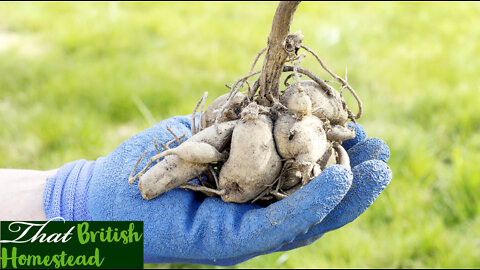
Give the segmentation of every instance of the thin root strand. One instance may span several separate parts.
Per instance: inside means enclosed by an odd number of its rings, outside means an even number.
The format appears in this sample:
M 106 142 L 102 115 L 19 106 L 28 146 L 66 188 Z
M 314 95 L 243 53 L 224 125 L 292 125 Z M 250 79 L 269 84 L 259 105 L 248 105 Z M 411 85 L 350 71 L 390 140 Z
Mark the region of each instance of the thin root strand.
M 196 184 L 187 182 L 179 186 L 181 188 L 187 189 L 195 191 L 199 191 L 202 192 L 208 196 L 213 196 L 210 194 L 216 194 L 214 195 L 220 196 L 224 195 L 226 191 L 224 190 L 218 190 L 210 188 Z
M 306 46 L 302 44 L 301 47 L 313 55 L 317 60 L 325 71 L 326 71 L 334 78 L 338 81 L 350 91 L 356 100 L 358 105 L 358 112 L 356 116 L 355 115 L 355 119 L 359 119 L 361 115 L 363 110 L 362 107 L 362 103 L 360 99 L 354 90 L 348 83 L 348 82 L 337 75 L 331 70 L 330 70 L 317 54 L 311 49 Z
M 176 142 L 177 142 L 179 146 L 181 144 L 181 140 L 179 144 L 178 142 L 179 140 L 185 137 L 185 134 L 183 134 L 177 138 L 172 140 L 167 143 L 167 148 L 166 150 L 170 149 L 171 144 L 175 143 Z
M 154 144 L 157 151 L 157 154 L 161 153 L 160 152 L 157 142 L 156 138 L 154 136 Z
M 333 94 L 333 88 L 327 84 L 325 82 L 310 71 L 306 69 L 299 67 L 297 69 L 298 72 L 307 76 L 320 85 L 320 86 L 328 95 L 332 96 Z M 284 65 L 283 70 L 283 72 L 292 72 L 294 69 L 294 67 L 292 66 Z
M 258 78 L 253 85 L 251 91 L 249 91 L 247 97 L 248 97 L 248 101 L 250 102 L 254 99 L 253 98 L 257 91 L 260 85 L 260 81 Z
M 129 182 L 128 180 L 129 185 L 131 185 L 135 179 L 136 178 L 132 178 L 132 177 L 138 166 L 140 162 L 146 154 L 147 152 L 147 150 L 144 151 L 144 152 L 139 158 L 134 166 L 134 167 L 130 175 L 129 176 Z
M 199 113 L 202 113 L 203 109 L 203 105 L 205 100 L 208 95 L 208 92 L 205 92 L 204 94 L 197 103 L 193 111 L 191 118 L 191 134 L 192 136 L 196 134 L 199 130 L 199 127 L 198 130 L 195 126 L 195 121 L 196 113 L 201 103 L 201 112 Z M 201 120 L 199 124 L 200 126 L 201 124 Z
M 182 143 L 180 139 L 180 137 L 179 137 L 170 129 L 168 125 L 166 125 L 166 129 L 170 132 L 175 139 L 174 141 L 177 142 L 178 146 L 179 145 Z M 169 142 L 167 145 L 167 147 L 169 147 L 171 143 Z M 182 137 L 185 135 L 180 136 Z
M 215 126 L 218 127 L 218 122 L 223 113 L 228 106 L 232 101 L 238 92 L 241 88 L 241 84 L 238 88 L 237 86 L 239 83 L 244 81 L 250 77 L 260 73 L 262 71 L 258 71 L 254 72 L 250 72 L 246 75 L 237 80 L 232 86 L 230 93 L 227 100 L 222 106 L 218 112 L 215 119 Z

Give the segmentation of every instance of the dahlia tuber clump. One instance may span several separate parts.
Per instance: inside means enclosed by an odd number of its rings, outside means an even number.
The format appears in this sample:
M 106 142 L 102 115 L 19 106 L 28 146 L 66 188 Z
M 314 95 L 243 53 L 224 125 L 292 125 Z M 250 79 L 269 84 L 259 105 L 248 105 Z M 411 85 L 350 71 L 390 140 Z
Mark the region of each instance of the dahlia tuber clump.
M 139 178 L 138 186 L 144 199 L 152 199 L 169 190 L 178 187 L 202 192 L 208 196 L 219 196 L 226 202 L 244 203 L 260 200 L 271 202 L 283 199 L 307 184 L 327 167 L 336 164 L 340 164 L 350 168 L 348 154 L 340 143 L 355 137 L 355 131 L 347 126 L 349 120 L 354 122 L 361 116 L 362 106 L 360 99 L 348 82 L 331 71 L 314 51 L 302 44 L 304 38 L 300 31 L 288 35 L 292 17 L 299 2 L 281 2 L 275 15 L 267 46 L 258 53 L 249 72 L 228 87 L 230 92 L 219 97 L 203 112 L 206 92 L 197 104 L 192 115 L 191 125 L 192 137 L 182 143 L 180 139 L 185 135 L 178 136 L 169 129 L 175 139 L 161 147 L 165 150 L 161 152 L 155 142 L 158 152 L 141 171 L 134 175 L 142 154 L 128 179 L 130 184 Z M 307 69 L 300 67 L 300 63 L 307 56 L 303 51 L 310 53 L 319 63 L 341 86 L 339 91 Z M 358 104 L 358 112 L 355 116 L 349 109 L 343 97 L 343 89 L 348 89 L 354 96 Z M 254 72 L 257 61 L 264 52 L 266 53 L 262 70 Z M 197 125 L 194 117 L 201 104 L 200 117 Z M 284 88 L 280 86 L 280 76 L 285 73 Z M 247 81 L 258 75 L 253 85 Z M 169 148 L 173 142 L 178 142 L 177 148 Z M 199 178 L 197 183 L 190 182 L 194 178 Z M 245 83 L 247 89 L 242 93 Z M 157 163 L 149 169 L 153 162 Z M 309 80 L 302 79 L 305 75 Z

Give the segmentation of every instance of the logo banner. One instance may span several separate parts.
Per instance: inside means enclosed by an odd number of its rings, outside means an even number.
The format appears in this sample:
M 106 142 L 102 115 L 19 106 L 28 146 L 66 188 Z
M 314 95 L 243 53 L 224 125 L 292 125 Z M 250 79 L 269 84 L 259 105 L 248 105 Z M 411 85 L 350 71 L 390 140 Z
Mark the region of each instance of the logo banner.
M 47 221 L 0 221 L 0 263 L 1 269 L 143 269 L 143 221 L 64 221 L 61 217 Z

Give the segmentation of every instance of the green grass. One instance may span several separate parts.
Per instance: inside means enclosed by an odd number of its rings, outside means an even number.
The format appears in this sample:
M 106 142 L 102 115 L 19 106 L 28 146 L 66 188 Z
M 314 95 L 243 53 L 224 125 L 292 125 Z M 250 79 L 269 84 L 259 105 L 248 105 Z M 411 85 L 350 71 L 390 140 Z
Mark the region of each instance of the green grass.
M 343 76 L 347 66 L 349 82 L 363 99 L 365 110 L 361 121 L 371 137 L 380 137 L 391 147 L 392 182 L 371 208 L 351 224 L 326 235 L 310 246 L 291 251 L 261 256 L 236 266 L 245 268 L 340 267 L 480 267 L 480 75 L 480 18 L 479 3 L 325 3 L 303 2 L 296 12 L 292 30 L 302 29 L 305 38 L 304 43 L 317 51 L 333 70 Z M 210 92 L 209 102 L 227 90 L 224 86 L 247 72 L 256 53 L 265 45 L 276 3 L 0 3 L 0 168 L 52 169 L 79 158 L 92 159 L 106 155 L 127 138 L 157 122 L 170 116 L 190 113 L 204 91 Z M 328 77 L 310 56 L 303 63 L 324 79 Z M 198 265 L 168 264 L 145 266 L 162 268 L 209 267 Z

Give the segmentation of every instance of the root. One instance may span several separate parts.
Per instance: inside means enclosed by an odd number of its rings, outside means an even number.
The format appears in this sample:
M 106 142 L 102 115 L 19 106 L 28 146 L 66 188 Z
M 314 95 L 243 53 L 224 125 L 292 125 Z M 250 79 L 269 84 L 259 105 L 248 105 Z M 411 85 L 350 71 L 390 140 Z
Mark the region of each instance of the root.
M 254 62 L 253 62 L 249 72 L 249 74 L 252 73 L 255 67 L 256 63 L 257 63 L 259 58 L 267 49 L 267 47 L 264 47 L 263 49 L 258 52 L 256 58 L 255 56 Z
M 185 136 L 185 134 L 182 134 L 180 137 L 176 138 L 175 139 L 168 142 L 165 149 L 166 150 L 170 149 L 171 144 L 175 143 L 176 141 L 179 146 L 181 143 L 180 139 L 184 138 Z
M 150 158 L 150 159 L 147 164 L 138 174 L 133 177 L 129 177 L 129 184 L 131 184 L 133 183 L 135 179 L 140 178 L 147 170 L 152 163 L 165 156 L 170 154 L 169 152 L 170 148 L 169 150 L 165 151 Z M 140 158 L 138 162 L 141 160 Z M 136 168 L 135 166 L 134 171 Z M 141 159 L 143 156 L 142 154 L 142 156 Z
M 211 167 L 213 166 L 209 166 L 209 169 L 208 169 L 214 180 L 215 186 L 218 187 L 219 185 L 219 181 L 217 175 L 217 174 L 213 168 Z
M 157 154 L 160 154 L 160 150 L 158 146 L 156 138 L 154 136 L 154 145 L 157 151 Z M 158 159 L 157 162 L 158 164 Z
M 318 77 L 310 71 L 306 69 L 299 67 L 297 69 L 298 72 L 307 76 L 314 81 L 320 85 L 320 86 L 327 94 L 331 96 L 333 95 L 333 91 L 332 87 L 327 84 L 326 83 L 326 82 Z M 292 66 L 284 65 L 283 70 L 283 72 L 292 72 L 294 69 L 294 67 Z
M 282 169 L 280 173 L 280 174 L 275 182 L 277 182 L 277 185 L 275 189 L 275 192 L 277 192 L 279 191 L 282 184 L 282 179 L 285 178 L 285 174 L 291 169 L 291 164 L 295 161 L 292 159 L 288 159 L 283 165 Z
M 257 201 L 258 200 L 263 200 L 264 197 L 269 196 L 269 192 L 270 193 L 272 189 L 271 185 L 270 187 L 268 187 L 263 191 L 256 197 L 250 202 L 253 203 Z
M 143 153 L 137 161 L 129 177 L 128 183 L 131 184 L 138 178 L 142 176 L 146 171 L 151 164 L 155 161 L 157 161 L 162 157 L 167 155 L 169 155 L 164 153 L 170 150 L 170 145 L 175 142 L 177 142 L 179 146 L 182 142 L 181 143 L 180 139 L 186 136 L 183 134 L 179 137 L 166 125 L 167 130 L 174 136 L 174 139 L 170 141 L 165 146 L 164 144 L 160 142 L 161 145 L 164 150 L 163 152 L 160 152 L 157 142 L 156 138 L 154 138 L 154 143 L 158 154 L 152 157 L 151 158 L 147 164 L 139 173 L 132 177 L 140 162 L 143 158 L 147 152 L 147 150 Z
M 247 93 L 247 97 L 249 102 L 253 101 L 253 97 L 258 89 L 260 84 L 259 83 L 259 78 L 258 80 L 254 82 L 253 89 L 249 89 L 249 90 Z M 262 50 L 257 53 L 257 55 L 254 60 L 250 69 L 249 74 L 252 74 L 257 62 L 260 57 L 267 49 L 267 47 L 264 47 Z M 243 85 L 240 85 L 240 89 L 242 86 Z
M 197 133 L 203 130 L 202 122 L 201 120 L 204 110 L 204 104 L 206 99 L 208 95 L 208 92 L 205 92 L 204 95 L 203 99 L 201 103 L 201 106 L 199 118 L 199 124 L 198 128 Z
M 247 79 L 245 82 L 247 85 L 247 94 L 251 92 L 251 87 L 249 82 L 248 81 Z
M 140 162 L 143 158 L 147 152 L 147 150 L 144 151 L 144 152 L 139 158 L 134 166 L 134 167 L 130 175 L 129 176 L 129 180 L 128 182 L 130 186 L 136 178 L 137 177 L 132 178 L 132 177 L 138 166 Z
M 291 58 L 289 58 L 285 61 L 286 62 L 284 63 L 291 62 L 298 60 L 300 56 L 293 54 Z
M 241 88 L 241 86 L 237 87 L 239 83 L 244 81 L 252 76 L 259 74 L 262 71 L 257 71 L 252 73 L 248 72 L 250 73 L 244 76 L 239 79 L 232 85 L 230 93 L 227 100 L 222 106 L 216 116 L 215 121 L 215 125 L 217 128 L 218 124 L 218 121 L 223 114 L 223 113 L 228 106 Z
M 289 86 L 291 85 L 288 83 L 288 80 L 294 76 L 296 75 L 293 73 L 292 73 L 288 75 L 284 81 L 284 85 L 288 87 Z
M 199 126 L 197 129 L 195 126 L 195 120 L 196 112 L 198 108 L 200 105 L 201 103 L 200 118 L 203 111 L 204 102 L 207 96 L 208 96 L 208 92 L 205 92 L 204 94 L 197 103 L 193 111 L 191 118 L 191 136 L 195 135 L 197 132 L 201 131 L 201 121 L 199 121 Z
M 184 137 L 184 134 L 179 137 L 167 126 L 169 125 L 166 125 L 166 129 L 171 133 L 174 138 L 174 141 L 175 143 L 176 141 L 179 146 L 182 143 L 180 139 L 182 137 Z M 172 141 L 168 143 L 167 142 L 167 147 L 168 147 L 173 143 Z
M 251 102 L 252 101 L 254 96 L 259 88 L 260 84 L 260 80 L 258 78 L 253 85 L 252 89 L 249 91 L 247 97 L 249 102 Z
M 181 188 L 188 189 L 190 190 L 203 192 L 205 195 L 210 196 L 220 196 L 224 195 L 226 191 L 224 190 L 218 190 L 210 188 L 196 184 L 186 182 L 188 183 L 183 184 L 179 186 Z
M 156 138 L 154 136 L 154 144 L 157 151 L 157 154 L 161 153 L 160 152 L 157 142 Z
M 258 200 L 265 201 L 272 200 L 274 197 L 271 195 L 265 195 L 265 196 L 258 198 Z
M 296 82 L 300 81 L 300 77 L 298 73 L 298 68 L 300 63 L 306 55 L 304 54 L 306 53 L 302 53 L 298 58 L 298 61 L 294 64 L 293 69 L 293 73 L 296 79 Z
M 255 72 L 253 71 L 260 57 L 267 49 L 267 47 L 264 48 L 258 52 L 251 66 L 250 70 L 248 74 L 240 78 L 236 81 L 233 83 L 231 87 L 227 85 L 226 86 L 230 89 L 230 93 L 227 100 L 221 108 L 217 114 L 215 121 L 215 126 L 219 125 L 218 124 L 218 120 L 241 88 L 243 87 L 243 83 L 250 77 L 260 73 L 262 71 L 257 71 Z M 259 80 L 258 80 L 254 83 L 253 90 L 253 91 L 249 88 L 247 96 L 248 100 L 251 101 L 259 86 Z
M 182 142 L 185 134 L 178 136 L 166 125 L 166 129 L 173 135 L 173 139 L 164 144 L 154 139 L 156 155 L 151 156 L 146 165 L 138 174 L 134 174 L 147 151 L 143 153 L 137 161 L 129 177 L 129 185 L 140 177 L 139 186 L 143 197 L 150 199 L 174 187 L 200 192 L 208 196 L 220 196 L 226 202 L 240 203 L 262 201 L 269 203 L 286 198 L 307 184 L 325 168 L 336 163 L 350 167 L 348 154 L 340 143 L 351 134 L 339 128 L 346 128 L 347 115 L 353 122 L 363 114 L 362 102 L 348 82 L 348 68 L 345 69 L 345 79 L 341 78 L 325 65 L 316 52 L 306 46 L 301 44 L 304 38 L 300 31 L 289 34 L 291 22 L 299 1 L 282 1 L 277 9 L 266 47 L 259 51 L 255 57 L 247 74 L 239 78 L 232 84 L 224 84 L 230 90 L 204 112 L 204 107 L 208 92 L 204 93 L 195 106 L 190 120 L 191 128 L 191 136 L 201 132 L 190 141 Z M 324 70 L 333 77 L 332 82 L 324 80 L 299 65 L 309 53 L 314 56 Z M 165 171 L 169 173 L 172 168 L 181 168 L 181 177 L 168 174 L 163 178 L 165 183 L 171 183 L 171 179 L 180 179 L 168 188 L 157 185 L 159 176 Z M 346 88 L 355 97 L 359 109 L 356 115 L 349 110 L 342 91 Z M 281 126 L 283 117 L 290 117 L 295 124 L 295 128 L 282 129 L 278 139 L 274 129 Z M 245 152 L 246 147 L 263 148 L 274 153 L 267 155 Z M 278 145 L 282 139 L 292 145 L 292 154 Z M 264 62 L 260 71 L 254 71 L 259 60 L 265 52 Z M 288 89 L 281 92 L 280 83 L 284 71 L 286 76 L 284 83 Z M 302 79 L 307 77 L 316 82 L 303 85 Z M 266 169 L 264 174 L 256 174 L 257 167 Z M 149 172 L 145 173 L 156 161 L 158 165 Z M 315 100 L 317 107 L 312 114 L 312 104 Z M 263 162 L 270 162 L 268 166 L 256 166 Z M 224 131 L 223 124 L 230 125 L 228 131 Z M 214 124 L 213 128 L 202 131 L 205 127 Z M 245 141 L 259 143 L 255 147 Z M 332 83 L 339 83 L 339 87 L 331 87 Z M 142 189 L 144 184 L 153 191 Z M 200 121 L 196 121 L 196 114 L 200 114 Z M 181 147 L 170 147 L 175 142 Z M 304 132 L 300 124 L 306 125 Z M 300 48 L 308 51 L 299 53 Z M 178 156 L 162 159 L 169 155 Z M 339 127 L 332 127 L 330 121 Z M 164 150 L 160 152 L 159 143 Z M 268 138 L 265 142 L 258 140 Z M 193 178 L 199 181 L 188 181 Z M 339 88 L 339 94 L 335 91 Z
M 362 103 L 360 99 L 354 90 L 348 83 L 348 82 L 337 75 L 326 66 L 325 64 L 315 52 L 306 46 L 302 44 L 301 47 L 310 53 L 315 57 L 322 67 L 325 70 L 334 78 L 342 84 L 342 88 L 347 88 L 352 94 L 356 100 L 358 105 L 358 112 L 356 116 L 354 116 L 354 119 L 359 119 L 362 113 Z
M 343 165 L 349 169 L 351 169 L 350 164 L 350 160 L 348 154 L 344 148 L 337 142 L 333 142 L 333 147 L 337 153 L 338 157 L 337 164 Z
M 207 178 L 206 176 L 207 180 L 204 180 L 202 176 L 200 175 L 201 176 L 197 176 L 196 179 L 198 179 L 202 186 L 209 188 L 217 188 L 213 186 L 212 183 L 211 184 L 208 180 L 208 176 Z
M 276 198 L 279 200 L 283 199 L 287 197 L 288 196 L 284 194 L 277 191 L 272 191 L 271 194 Z
M 254 72 L 250 72 L 246 75 L 240 78 L 232 85 L 230 93 L 228 99 L 226 103 L 228 106 L 228 104 L 231 100 L 236 95 L 243 85 L 243 83 L 244 81 L 252 76 L 259 74 L 262 71 L 258 71 Z M 236 86 L 240 83 L 241 83 L 238 87 Z

